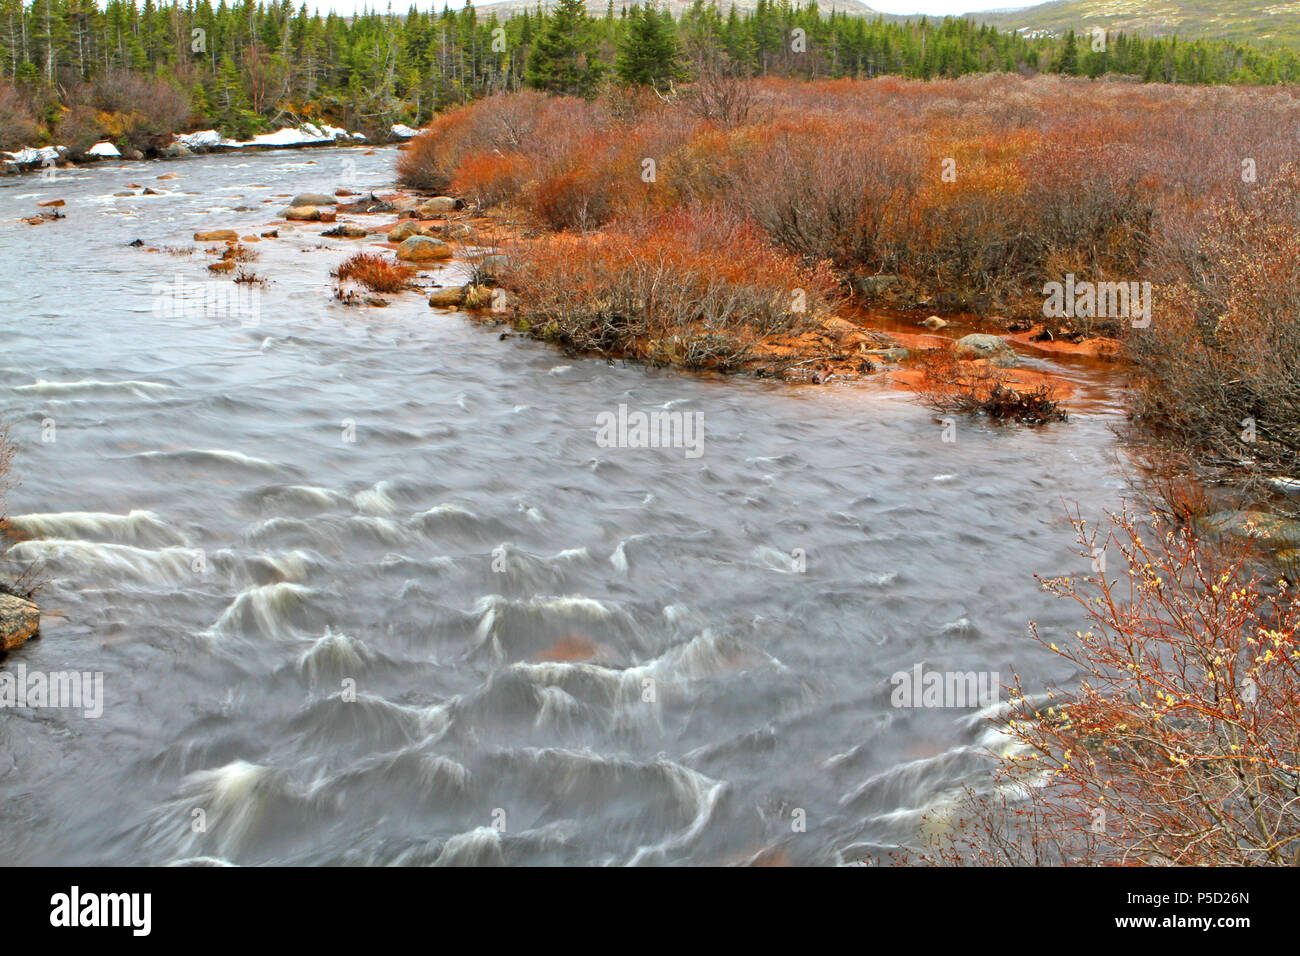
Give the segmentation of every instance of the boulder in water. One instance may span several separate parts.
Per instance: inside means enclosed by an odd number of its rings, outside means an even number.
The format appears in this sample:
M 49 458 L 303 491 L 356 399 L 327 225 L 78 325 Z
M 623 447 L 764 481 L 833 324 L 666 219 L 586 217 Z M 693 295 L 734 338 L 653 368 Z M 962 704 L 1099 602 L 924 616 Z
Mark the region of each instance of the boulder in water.
M 0 652 L 7 652 L 20 646 L 37 633 L 39 629 L 39 608 L 31 601 L 18 596 L 0 592 Z
M 405 220 L 387 232 L 387 240 L 391 242 L 399 243 L 410 237 L 421 234 L 421 228 L 417 221 L 411 220 Z
M 330 205 L 337 203 L 337 199 L 332 195 L 312 193 L 303 193 L 295 196 L 291 201 L 289 205 L 292 207 L 312 207 Z
M 1225 536 L 1240 541 L 1252 541 L 1264 549 L 1284 551 L 1300 549 L 1300 522 L 1280 515 L 1259 511 L 1223 511 L 1201 518 L 1196 522 L 1200 530 Z
M 196 232 L 193 239 L 197 242 L 211 242 L 234 241 L 238 239 L 238 233 L 232 229 L 221 229 Z
M 438 240 L 422 236 L 412 236 L 403 241 L 398 248 L 396 254 L 399 259 L 418 262 L 451 258 L 452 250 L 447 244 Z
M 321 236 L 333 238 L 363 239 L 369 234 L 367 230 L 360 226 L 348 223 L 344 223 L 339 225 L 332 229 L 323 232 Z
M 464 302 L 466 294 L 466 287 L 450 287 L 432 291 L 428 301 L 430 306 L 445 308 L 454 308 L 459 306 Z
M 960 339 L 955 343 L 955 357 L 960 360 L 986 360 L 997 367 L 1010 367 L 1016 365 L 1018 360 L 1014 351 L 1005 341 L 994 335 L 975 332 Z

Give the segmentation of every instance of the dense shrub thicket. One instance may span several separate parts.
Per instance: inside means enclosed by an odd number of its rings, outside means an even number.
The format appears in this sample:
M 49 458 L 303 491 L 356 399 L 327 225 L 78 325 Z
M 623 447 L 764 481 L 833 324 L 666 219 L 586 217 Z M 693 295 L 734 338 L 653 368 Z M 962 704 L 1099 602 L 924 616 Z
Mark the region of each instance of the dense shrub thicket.
M 1290 88 L 1188 87 L 1043 76 L 980 75 L 951 80 L 742 81 L 716 73 L 667 95 L 637 87 L 612 87 L 594 99 L 523 92 L 498 95 L 440 114 L 402 157 L 398 169 L 405 183 L 520 212 L 548 231 L 576 234 L 532 243 L 523 252 L 547 278 L 532 290 L 588 286 L 592 269 L 630 275 L 616 260 L 631 248 L 601 237 L 660 233 L 664 216 L 673 216 L 681 249 L 694 248 L 701 261 L 742 247 L 723 234 L 718 248 L 700 251 L 716 233 L 695 223 L 705 209 L 734 219 L 752 270 L 804 289 L 824 289 L 827 273 L 839 280 L 841 292 L 1042 322 L 1058 334 L 1122 334 L 1138 364 L 1134 411 L 1139 420 L 1190 457 L 1273 475 L 1296 475 L 1300 468 L 1300 325 L 1300 173 L 1295 166 L 1300 100 Z M 1149 289 L 1150 321 L 1099 307 L 1063 318 L 1045 316 L 1047 284 L 1077 281 Z M 773 262 L 760 267 L 753 235 Z M 518 291 L 526 309 L 531 291 L 525 283 Z

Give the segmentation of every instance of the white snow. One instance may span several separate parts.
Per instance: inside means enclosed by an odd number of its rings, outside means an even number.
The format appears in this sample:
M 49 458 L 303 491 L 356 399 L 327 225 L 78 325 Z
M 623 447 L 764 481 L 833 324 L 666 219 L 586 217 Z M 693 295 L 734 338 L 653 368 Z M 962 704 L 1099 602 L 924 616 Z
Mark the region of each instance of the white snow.
M 177 142 L 191 149 L 203 149 L 218 146 L 232 146 L 237 145 L 233 141 L 224 139 L 216 130 L 205 130 L 176 136 Z
M 211 130 L 178 136 L 177 141 L 193 149 L 203 149 L 217 146 L 228 148 L 261 147 L 265 148 L 286 147 L 336 142 L 342 139 L 362 141 L 366 138 L 361 133 L 349 133 L 344 129 L 307 123 L 297 128 L 285 127 L 271 133 L 260 134 L 247 141 L 236 141 L 222 138 L 216 131 Z
M 320 126 L 308 123 L 296 128 L 287 127 L 240 142 L 225 138 L 215 130 L 206 130 L 177 135 L 173 141 L 198 152 L 218 147 L 229 149 L 248 147 L 282 147 L 330 143 L 342 141 L 364 142 L 367 138 L 363 134 L 324 124 Z M 67 150 L 66 146 L 49 146 L 39 148 L 25 147 L 14 152 L 0 151 L 0 162 L 17 166 L 26 166 L 60 161 Z M 88 156 L 99 158 L 121 158 L 121 153 L 112 142 L 103 141 L 95 144 L 86 152 Z M 419 132 L 399 125 L 394 127 L 395 135 L 412 136 Z
M 38 148 L 25 147 L 16 152 L 5 152 L 1 154 L 5 157 L 6 161 L 19 165 L 27 165 L 52 160 L 57 161 L 63 152 L 67 151 L 65 146 L 55 146 Z
M 402 124 L 394 124 L 391 129 L 392 135 L 402 138 L 410 138 L 416 136 L 419 131 Z
M 293 146 L 328 141 L 320 132 L 309 125 L 299 129 L 283 128 L 273 133 L 262 134 L 254 137 L 250 140 L 233 144 L 242 147 L 250 146 L 261 147 Z

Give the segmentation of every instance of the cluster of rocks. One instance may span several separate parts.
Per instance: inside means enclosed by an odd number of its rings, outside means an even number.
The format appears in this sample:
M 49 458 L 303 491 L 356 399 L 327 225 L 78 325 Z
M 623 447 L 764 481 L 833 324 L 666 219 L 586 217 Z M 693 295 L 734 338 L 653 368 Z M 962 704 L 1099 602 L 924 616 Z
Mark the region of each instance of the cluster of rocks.
M 325 238 L 360 239 L 378 235 L 393 247 L 396 260 L 419 267 L 453 258 L 452 241 L 471 242 L 476 231 L 456 215 L 467 209 L 464 201 L 446 195 L 420 199 L 399 194 L 380 196 L 370 194 L 359 196 L 345 189 L 340 189 L 334 194 L 306 192 L 294 195 L 279 215 L 290 222 L 338 223 L 319 234 Z M 482 309 L 492 303 L 494 286 L 509 266 L 506 256 L 495 254 L 476 258 L 469 281 L 454 287 L 433 289 L 428 301 L 432 307 Z M 400 221 L 388 227 L 371 227 L 337 219 L 340 213 L 366 215 L 396 212 Z M 195 242 L 232 243 L 256 239 L 248 236 L 241 240 L 235 229 L 223 228 L 195 232 Z M 364 300 L 376 305 L 386 304 L 385 300 Z

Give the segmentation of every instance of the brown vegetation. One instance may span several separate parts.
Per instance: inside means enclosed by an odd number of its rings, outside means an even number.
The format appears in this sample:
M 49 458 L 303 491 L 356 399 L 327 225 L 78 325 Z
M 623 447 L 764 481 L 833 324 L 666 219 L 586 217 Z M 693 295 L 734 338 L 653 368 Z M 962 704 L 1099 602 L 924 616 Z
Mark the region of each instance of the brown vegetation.
M 503 282 L 518 307 L 518 328 L 572 350 L 639 359 L 653 364 L 733 372 L 748 367 L 752 358 L 766 372 L 777 374 L 790 355 L 763 360 L 752 353 L 756 346 L 772 337 L 798 335 L 828 318 L 834 284 L 829 274 L 802 268 L 795 259 L 772 248 L 752 227 L 723 210 L 692 208 L 625 222 L 603 233 L 589 236 L 556 234 L 532 244 Z
M 435 191 L 451 190 L 484 204 L 514 202 L 550 228 L 591 231 L 617 220 L 702 201 L 717 202 L 746 217 L 789 252 L 813 260 L 828 260 L 847 277 L 898 276 L 895 292 L 938 298 L 936 305 L 1041 314 L 1043 283 L 1071 273 L 1089 279 L 1142 279 L 1156 249 L 1183 244 L 1199 211 L 1210 198 L 1244 193 L 1238 143 L 1246 143 L 1262 176 L 1279 168 L 1292 149 L 1291 132 L 1300 122 L 1300 103 L 1286 91 L 1162 86 L 1000 75 L 927 82 L 886 79 L 808 83 L 774 79 L 745 85 L 746 108 L 727 111 L 701 106 L 702 91 L 689 87 L 676 99 L 609 93 L 594 102 L 530 93 L 501 95 L 443 114 L 405 152 L 398 167 L 405 184 Z
M 382 255 L 373 253 L 356 253 L 345 260 L 330 274 L 339 281 L 340 289 L 344 282 L 353 282 L 372 292 L 394 293 L 410 289 L 410 281 L 416 272 L 414 268 L 400 264 Z
M 1290 165 L 1251 192 L 1219 200 L 1203 213 L 1193 252 L 1166 260 L 1169 281 L 1158 313 L 1148 329 L 1135 330 L 1128 344 L 1140 370 L 1134 397 L 1134 414 L 1149 430 L 1167 441 L 1175 451 L 1235 480 L 1300 476 L 1300 281 L 1300 166 Z
M 14 151 L 31 143 L 36 136 L 39 128 L 30 106 L 14 86 L 10 83 L 0 82 L 0 149 Z
M 923 353 L 920 361 L 921 377 L 918 388 L 923 400 L 937 411 L 948 413 L 981 413 L 994 420 L 1034 425 L 1066 420 L 1066 414 L 1058 399 L 1058 388 L 1047 382 L 1020 383 L 1015 380 L 1015 373 L 996 367 L 983 360 L 960 361 L 947 349 L 933 349 Z
M 1262 575 L 1245 554 L 1222 551 L 1158 520 L 1147 526 L 1125 513 L 1103 534 L 1075 518 L 1081 558 L 1094 563 L 1105 550 L 1122 560 L 1122 574 L 1054 578 L 1043 582 L 1048 591 L 1079 603 L 1088 628 L 1057 643 L 1034 631 L 1038 643 L 1072 663 L 1082 676 L 1073 690 L 1029 697 L 1016 679 L 1009 713 L 997 721 L 1008 740 L 1001 763 L 1000 793 L 970 796 L 963 809 L 954 813 L 931 858 L 939 862 L 1026 865 L 1053 863 L 1136 865 L 1295 865 L 1300 862 L 1300 710 L 1300 599 L 1281 582 Z
M 611 88 L 593 101 L 527 92 L 495 96 L 440 115 L 400 158 L 399 175 L 410 186 L 454 193 L 564 235 L 511 250 L 520 267 L 511 285 L 511 314 L 569 345 L 707 367 L 744 368 L 750 338 L 774 326 L 779 288 L 815 290 L 817 303 L 802 318 L 816 328 L 835 287 L 859 299 L 944 312 L 996 313 L 1040 350 L 1116 356 L 1126 347 L 1140 363 L 1136 420 L 1197 460 L 1273 475 L 1300 473 L 1300 334 L 1293 319 L 1300 301 L 1300 174 L 1292 169 L 1300 99 L 1284 88 L 1196 88 L 1038 76 L 987 75 L 925 82 L 886 78 L 814 82 L 711 78 L 667 96 Z M 686 225 L 699 215 L 737 223 L 736 257 L 754 270 L 725 295 L 733 305 L 720 333 L 717 317 L 659 304 L 646 314 L 640 282 L 674 285 L 679 299 L 704 272 L 683 261 L 726 262 L 734 251 L 730 236 Z M 1152 322 L 1140 329 L 1123 313 L 1046 316 L 1047 282 L 1151 283 Z M 717 349 L 664 347 L 673 323 L 711 322 Z M 677 216 L 677 237 L 656 225 Z M 567 324 L 558 306 L 566 299 L 575 315 Z M 616 262 L 635 266 L 625 278 L 610 267 Z

